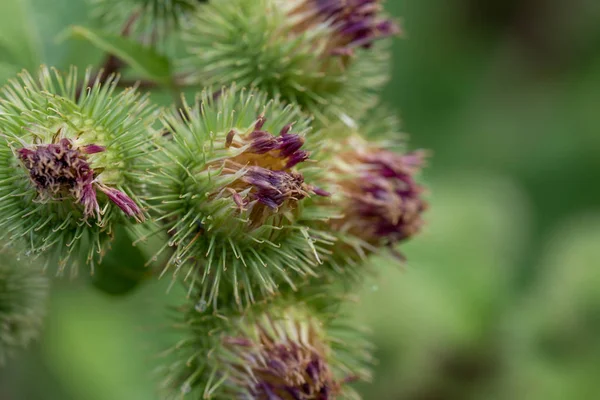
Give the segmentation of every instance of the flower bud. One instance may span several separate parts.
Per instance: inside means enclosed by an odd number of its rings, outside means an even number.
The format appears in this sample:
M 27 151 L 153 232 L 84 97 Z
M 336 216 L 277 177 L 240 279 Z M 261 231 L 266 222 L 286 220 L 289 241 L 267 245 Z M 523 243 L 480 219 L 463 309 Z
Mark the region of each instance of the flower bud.
M 183 17 L 194 9 L 196 0 L 91 0 L 91 15 L 100 22 L 105 31 L 113 33 L 119 32 L 128 35 L 148 47 L 156 48 L 162 52 L 169 52 L 173 50 L 171 34 L 179 29 Z
M 340 179 L 338 183 L 345 197 L 343 208 L 344 218 L 335 223 L 336 228 L 350 233 L 373 245 L 390 245 L 410 238 L 419 232 L 423 224 L 422 213 L 428 207 L 422 196 L 423 188 L 415 182 L 415 175 L 424 164 L 424 152 L 398 154 L 384 149 L 370 148 L 341 154 L 340 158 L 344 164 L 340 172 L 347 168 L 352 169 L 354 176 Z
M 293 278 L 314 275 L 314 270 L 320 263 L 320 256 L 309 229 L 299 223 L 304 217 L 304 198 L 326 194 L 306 181 L 304 171 L 311 177 L 314 173 L 308 162 L 309 152 L 303 149 L 310 122 L 293 107 L 285 107 L 277 100 L 268 101 L 265 94 L 232 88 L 223 91 L 216 100 L 208 91 L 190 107 L 186 105 L 184 120 L 177 110 L 167 114 L 163 122 L 165 129 L 173 134 L 166 136 L 163 144 L 165 157 L 158 153 L 152 186 L 155 196 L 150 199 L 159 221 L 164 223 L 171 236 L 170 244 L 175 250 L 167 266 L 176 276 L 183 267 L 188 270 L 186 277 L 201 287 L 203 299 L 216 307 L 219 291 L 232 292 L 238 304 L 255 302 L 254 295 L 270 296 L 276 293 L 279 283 L 284 281 L 294 286 Z
M 101 256 L 105 245 L 112 235 L 114 223 L 130 224 L 145 220 L 143 206 L 137 195 L 142 189 L 151 136 L 149 126 L 154 120 L 153 108 L 132 89 L 115 94 L 115 80 L 111 77 L 103 86 L 98 82 L 90 82 L 89 70 L 81 84 L 74 69 L 67 75 L 43 67 L 35 78 L 26 72 L 3 88 L 0 95 L 0 196 L 3 205 L 0 209 L 0 225 L 3 235 L 9 242 L 24 241 L 32 254 L 46 253 L 48 263 L 59 261 L 59 273 L 63 270 L 72 254 L 87 253 L 87 261 L 93 264 L 96 252 Z
M 199 318 L 192 313 L 188 320 L 191 336 L 172 350 L 175 355 L 183 357 L 186 363 L 176 362 L 170 368 L 164 387 L 167 392 L 166 398 L 176 397 L 175 392 L 191 398 L 264 399 L 311 399 L 328 400 L 359 397 L 349 384 L 356 380 L 368 380 L 370 375 L 367 365 L 370 361 L 369 346 L 356 332 L 331 316 L 323 314 L 304 304 L 288 305 L 280 301 L 268 306 L 255 307 L 244 315 L 225 320 L 213 315 Z
M 396 22 L 382 15 L 383 8 L 381 0 L 296 0 L 290 2 L 288 17 L 294 21 L 295 31 L 300 32 L 316 28 L 323 23 L 329 24 L 331 35 L 328 39 L 327 49 L 331 54 L 340 55 L 353 55 L 356 48 L 370 49 L 376 40 L 400 34 L 400 27 Z
M 424 189 L 417 181 L 416 177 L 425 163 L 425 152 L 399 153 L 386 149 L 375 143 L 368 142 L 359 136 L 353 135 L 341 141 L 330 144 L 328 160 L 323 163 L 329 173 L 327 179 L 334 193 L 330 205 L 334 216 L 327 223 L 328 229 L 338 237 L 332 256 L 328 261 L 338 270 L 345 270 L 381 247 L 387 247 L 393 250 L 394 246 L 417 235 L 424 225 L 423 214 L 429 206 L 424 198 Z
M 389 55 L 385 44 L 378 40 L 400 33 L 398 25 L 384 15 L 380 0 L 221 0 L 200 5 L 183 29 L 189 55 L 180 63 L 184 73 L 189 75 L 189 81 L 216 86 L 229 85 L 232 81 L 242 86 L 254 86 L 273 96 L 279 95 L 285 102 L 299 105 L 306 111 L 323 121 L 342 118 L 357 117 L 376 103 L 376 92 L 387 80 Z

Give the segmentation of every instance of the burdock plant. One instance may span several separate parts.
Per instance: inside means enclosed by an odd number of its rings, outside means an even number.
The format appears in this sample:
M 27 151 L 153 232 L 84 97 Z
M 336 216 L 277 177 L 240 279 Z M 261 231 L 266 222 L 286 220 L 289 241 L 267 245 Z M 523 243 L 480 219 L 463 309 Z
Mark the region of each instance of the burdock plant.
M 180 398 L 188 395 L 192 398 L 229 399 L 360 399 L 349 383 L 370 378 L 369 366 L 371 362 L 370 345 L 363 339 L 360 331 L 350 326 L 343 316 L 338 315 L 330 306 L 319 305 L 310 294 L 306 293 L 307 298 L 303 301 L 282 298 L 266 305 L 254 306 L 242 315 L 225 318 L 218 315 L 201 315 L 193 308 L 180 310 L 185 334 L 182 340 L 163 355 L 175 360 L 160 372 L 166 376 L 161 385 L 166 398 Z
M 304 209 L 304 199 L 312 197 L 325 197 L 329 194 L 311 184 L 311 180 L 318 172 L 310 161 L 310 141 L 318 141 L 319 134 L 310 130 L 309 119 L 294 106 L 285 106 L 277 99 L 271 100 L 264 93 L 231 87 L 216 94 L 206 90 L 181 111 L 173 110 L 164 114 L 162 121 L 164 132 L 161 152 L 156 153 L 155 161 L 157 169 L 152 178 L 150 203 L 158 221 L 164 225 L 171 237 L 162 249 L 172 246 L 175 250 L 166 265 L 176 275 L 182 270 L 191 287 L 196 283 L 201 287 L 199 302 L 217 306 L 220 292 L 225 291 L 225 298 L 231 297 L 240 305 L 253 303 L 259 294 L 262 298 L 275 294 L 282 283 L 295 287 L 294 280 L 316 274 L 322 258 L 309 228 L 302 223 L 315 213 Z
M 400 33 L 399 25 L 386 15 L 379 0 L 94 0 L 93 14 L 101 20 L 104 30 L 82 27 L 72 31 L 108 52 L 106 69 L 92 68 L 80 77 L 74 68 L 67 73 L 43 67 L 35 74 L 24 72 L 0 90 L 0 234 L 2 245 L 18 256 L 13 264 L 0 264 L 0 361 L 39 334 L 45 291 L 41 270 L 59 271 L 88 262 L 97 288 L 111 294 L 125 294 L 148 278 L 166 276 L 187 289 L 182 306 L 172 311 L 181 340 L 165 352 L 165 366 L 158 368 L 163 398 L 285 400 L 361 399 L 351 383 L 370 378 L 371 350 L 359 328 L 341 312 L 348 300 L 343 272 L 361 281 L 367 260 L 387 250 L 399 255 L 397 245 L 419 234 L 427 205 L 418 175 L 425 162 L 425 153 L 397 150 L 379 137 L 396 138 L 395 117 L 382 116 L 377 92 L 388 77 L 388 39 Z M 175 104 L 159 110 L 138 87 L 174 93 Z M 132 73 L 127 64 L 146 80 L 131 87 L 113 72 Z
M 188 12 L 192 11 L 197 0 L 86 0 L 92 5 L 92 13 L 97 20 L 105 26 L 105 30 L 112 33 L 120 32 L 133 37 L 145 46 L 158 49 L 166 52 L 166 45 L 173 42 L 168 39 L 179 29 L 182 19 Z
M 93 267 L 95 261 L 100 260 L 113 233 L 115 224 L 134 224 L 145 220 L 145 212 L 138 196 L 143 185 L 144 162 L 151 152 L 149 127 L 154 109 L 134 88 L 115 93 L 115 81 L 112 76 L 103 83 L 90 81 L 90 71 L 81 79 L 74 69 L 65 74 L 43 67 L 35 76 L 25 72 L 16 80 L 11 81 L 0 93 L 0 196 L 2 203 L 0 210 L 0 224 L 4 241 L 23 245 L 25 255 L 38 255 L 48 252 L 47 263 L 57 263 L 59 273 L 85 255 L 85 261 Z
M 184 27 L 184 39 L 189 55 L 182 60 L 181 67 L 191 81 L 207 85 L 220 86 L 235 82 L 240 85 L 257 87 L 273 96 L 280 96 L 285 101 L 298 105 L 321 120 L 354 117 L 375 104 L 377 91 L 387 80 L 388 56 L 386 43 L 379 40 L 400 33 L 400 27 L 385 15 L 379 0 L 329 0 L 224 0 L 210 2 L 198 8 Z

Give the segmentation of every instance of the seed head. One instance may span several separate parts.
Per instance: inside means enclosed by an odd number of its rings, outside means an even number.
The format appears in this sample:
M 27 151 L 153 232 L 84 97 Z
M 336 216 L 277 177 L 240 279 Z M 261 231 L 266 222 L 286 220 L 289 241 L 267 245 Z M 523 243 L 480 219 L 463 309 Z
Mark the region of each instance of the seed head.
M 302 339 L 295 335 L 299 332 L 286 332 L 278 326 L 283 321 L 273 321 L 268 315 L 265 320 L 257 323 L 253 337 L 242 336 L 232 337 L 223 337 L 222 342 L 225 350 L 233 356 L 225 362 L 230 372 L 231 385 L 238 388 L 239 394 L 249 396 L 254 399 L 283 399 L 287 398 L 324 400 L 336 398 L 340 390 L 340 382 L 336 381 L 328 362 L 329 349 L 323 342 L 316 327 L 310 321 L 289 321 L 297 329 L 307 328 L 306 337 Z
M 157 153 L 156 164 L 160 166 L 151 186 L 154 197 L 150 199 L 158 220 L 164 222 L 171 236 L 170 246 L 175 250 L 165 270 L 171 268 L 175 276 L 184 268 L 191 287 L 199 285 L 204 301 L 216 308 L 219 293 L 232 293 L 238 305 L 254 303 L 256 294 L 262 298 L 274 295 L 283 281 L 294 288 L 296 279 L 315 274 L 314 269 L 320 265 L 320 254 L 310 229 L 300 223 L 305 219 L 305 199 L 328 194 L 310 183 L 319 172 L 309 161 L 310 152 L 304 149 L 311 144 L 307 137 L 310 121 L 294 107 L 282 105 L 279 100 L 271 100 L 263 93 L 232 88 L 226 89 L 216 99 L 207 91 L 191 106 L 186 105 L 184 121 L 176 110 L 169 113 L 163 121 L 165 129 L 173 134 L 165 136 L 163 155 Z
M 145 46 L 155 48 L 161 52 L 170 53 L 173 49 L 174 35 L 179 29 L 182 19 L 194 9 L 197 0 L 91 0 L 91 14 L 102 26 L 106 32 L 120 32 L 131 37 Z
M 231 399 L 282 400 L 292 399 L 307 400 L 360 399 L 350 386 L 350 382 L 369 379 L 370 347 L 356 330 L 345 324 L 344 319 L 305 304 L 290 305 L 288 300 L 279 300 L 266 306 L 254 306 L 243 315 L 239 315 L 226 320 L 213 315 L 199 317 L 195 309 L 187 315 L 187 338 L 172 354 L 187 360 L 186 366 L 176 363 L 163 370 L 167 375 L 165 380 L 166 398 L 174 398 L 182 394 L 197 398 Z M 191 358 L 187 352 L 193 352 Z
M 4 204 L 0 211 L 0 235 L 10 243 L 25 241 L 28 247 L 24 251 L 36 256 L 44 254 L 47 265 L 59 265 L 59 273 L 63 272 L 72 254 L 87 253 L 87 261 L 93 267 L 101 258 L 114 232 L 114 224 L 130 225 L 144 220 L 144 205 L 138 196 L 144 191 L 145 171 L 148 167 L 153 132 L 150 126 L 156 118 L 155 109 L 132 88 L 115 94 L 116 82 L 114 77 L 108 77 L 104 84 L 91 80 L 91 70 L 80 80 L 75 69 L 64 75 L 43 66 L 35 77 L 25 72 L 16 80 L 12 81 L 0 91 L 0 195 Z M 72 263 L 72 272 L 76 271 L 77 263 Z M 84 250 L 81 246 L 83 242 L 89 243 Z
M 337 273 L 331 278 L 337 279 L 341 273 L 356 279 L 362 279 L 366 258 L 386 246 L 393 254 L 403 258 L 394 246 L 417 235 L 424 225 L 423 215 L 428 206 L 424 196 L 425 188 L 418 183 L 417 176 L 425 163 L 426 153 L 422 151 L 409 153 L 390 150 L 391 143 L 384 144 L 376 141 L 370 142 L 355 133 L 328 142 L 323 153 L 322 165 L 327 171 L 326 177 L 322 184 L 333 192 L 330 202 L 324 202 L 317 198 L 312 199 L 328 211 L 330 218 L 324 222 L 316 222 L 316 226 L 322 231 L 329 231 L 335 238 L 331 254 L 325 261 L 324 271 Z
M 385 42 L 378 39 L 394 35 L 398 30 L 395 23 L 383 16 L 380 1 L 370 0 L 333 1 L 315 0 L 222 0 L 199 5 L 183 28 L 183 37 L 189 53 L 180 64 L 190 82 L 198 82 L 218 87 L 235 82 L 241 86 L 256 87 L 273 97 L 278 96 L 287 103 L 296 104 L 322 122 L 337 120 L 348 116 L 357 117 L 375 104 L 377 90 L 387 81 L 389 53 Z

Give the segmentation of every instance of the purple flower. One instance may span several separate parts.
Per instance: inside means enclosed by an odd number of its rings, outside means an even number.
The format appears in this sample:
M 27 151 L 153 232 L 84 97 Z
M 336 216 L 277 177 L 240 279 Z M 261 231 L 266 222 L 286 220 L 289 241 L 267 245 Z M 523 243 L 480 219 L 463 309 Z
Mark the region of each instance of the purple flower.
M 89 145 L 82 148 L 83 153 L 88 154 L 94 154 L 102 152 L 103 152 L 107 149 L 103 146 L 101 146 L 93 144 L 91 145 Z
M 336 32 L 332 38 L 333 45 L 331 51 L 335 55 L 351 55 L 355 47 L 370 48 L 375 41 L 382 38 L 397 35 L 402 31 L 396 22 L 381 16 L 382 7 L 381 0 L 306 0 L 314 5 L 322 20 L 330 21 Z
M 225 140 L 225 148 L 232 148 L 238 151 L 237 155 L 226 160 L 225 164 L 227 173 L 236 173 L 242 171 L 241 177 L 226 189 L 239 209 L 248 209 L 250 213 L 251 227 L 258 227 L 272 214 L 278 212 L 283 206 L 286 210 L 295 209 L 297 202 L 312 194 L 323 196 L 329 195 L 328 193 L 305 183 L 303 175 L 291 169 L 309 158 L 309 153 L 301 149 L 305 142 L 302 136 L 292 133 L 292 124 L 284 126 L 277 137 L 264 129 L 267 119 L 262 115 L 257 118 L 250 133 L 236 137 L 235 129 L 229 132 Z
M 40 145 L 30 148 L 22 148 L 17 150 L 17 155 L 24 167 L 28 170 L 30 178 L 41 197 L 53 200 L 63 200 L 70 197 L 75 199 L 79 203 L 83 205 L 85 217 L 94 216 L 100 217 L 100 207 L 97 199 L 96 188 L 99 188 L 128 215 L 143 219 L 141 211 L 133 201 L 123 193 L 98 183 L 94 171 L 88 162 L 87 155 L 105 152 L 105 147 L 93 144 L 78 148 L 74 148 L 72 141 L 66 138 L 61 138 L 58 142 L 45 145 Z
M 106 186 L 101 184 L 96 185 L 102 192 L 106 194 L 109 199 L 122 210 L 125 214 L 138 220 L 142 222 L 145 218 L 142 211 L 136 203 L 127 195 L 123 192 Z
M 300 149 L 305 141 L 303 137 L 299 135 L 290 133 L 292 129 L 292 124 L 284 126 L 280 131 L 279 136 L 275 136 L 268 132 L 261 130 L 267 119 L 263 116 L 259 116 L 254 126 L 254 130 L 244 139 L 250 145 L 246 153 L 261 155 L 266 154 L 283 162 L 283 169 L 288 169 L 293 167 L 299 163 L 305 161 L 309 158 L 309 153 Z M 227 139 L 226 147 L 233 139 L 231 131 Z
M 251 145 L 248 152 L 255 154 L 265 154 L 269 152 L 280 148 L 280 138 L 273 137 L 270 133 L 263 131 L 257 131 L 252 132 L 249 136 L 250 141 Z
M 325 348 L 313 331 L 307 338 L 309 344 L 292 337 L 271 336 L 268 330 L 260 329 L 259 338 L 252 340 L 245 338 L 224 338 L 223 343 L 233 354 L 237 354 L 240 365 L 235 363 L 230 366 L 232 372 L 231 378 L 240 385 L 246 386 L 239 388 L 249 396 L 244 398 L 271 400 L 333 400 L 340 393 L 340 382 L 336 381 L 327 361 Z
M 344 177 L 339 183 L 345 193 L 344 220 L 338 224 L 373 245 L 390 245 L 407 239 L 418 233 L 424 224 L 422 213 L 429 207 L 423 198 L 424 189 L 415 180 L 415 174 L 419 172 L 424 162 L 424 152 L 418 152 L 401 155 L 385 150 L 378 149 L 342 155 L 345 160 L 352 163 L 357 172 L 353 178 Z
M 241 180 L 252 186 L 251 198 L 274 210 L 276 210 L 289 200 L 299 201 L 306 197 L 308 188 L 305 184 L 303 175 L 296 172 L 274 171 L 259 167 L 254 166 L 248 168 L 248 171 Z

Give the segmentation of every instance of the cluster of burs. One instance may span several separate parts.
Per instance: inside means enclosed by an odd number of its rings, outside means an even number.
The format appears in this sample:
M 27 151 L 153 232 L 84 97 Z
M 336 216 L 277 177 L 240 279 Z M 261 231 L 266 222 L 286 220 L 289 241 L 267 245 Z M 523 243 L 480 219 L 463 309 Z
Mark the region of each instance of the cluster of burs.
M 169 59 L 175 67 L 176 104 L 169 108 L 156 107 L 140 85 L 125 87 L 116 76 L 91 68 L 82 74 L 45 67 L 36 72 L 23 72 L 0 91 L 0 234 L 3 246 L 0 273 L 0 360 L 3 364 L 20 347 L 27 345 L 42 330 L 48 276 L 82 273 L 131 280 L 131 251 L 146 255 L 136 282 L 167 278 L 188 290 L 175 314 L 181 340 L 165 353 L 157 380 L 163 398 L 224 399 L 359 399 L 352 383 L 369 379 L 372 350 L 363 330 L 344 318 L 343 311 L 364 278 L 377 270 L 372 256 L 389 256 L 402 263 L 400 244 L 420 232 L 427 203 L 416 177 L 424 163 L 425 153 L 407 151 L 396 117 L 378 98 L 390 71 L 390 41 L 401 33 L 398 24 L 386 15 L 379 0 L 94 0 L 91 9 L 107 32 L 124 32 L 122 37 Z

